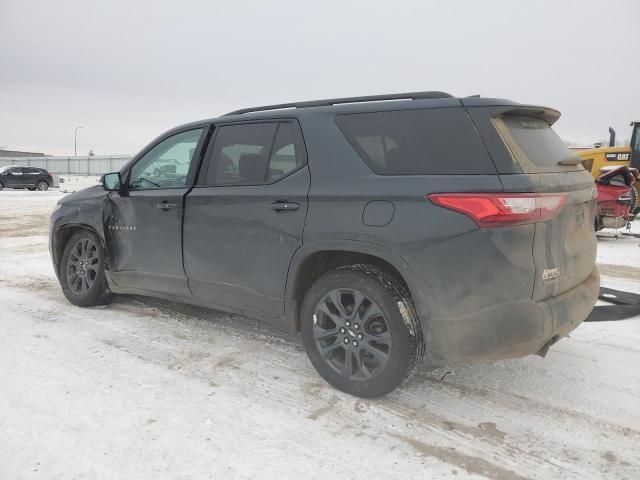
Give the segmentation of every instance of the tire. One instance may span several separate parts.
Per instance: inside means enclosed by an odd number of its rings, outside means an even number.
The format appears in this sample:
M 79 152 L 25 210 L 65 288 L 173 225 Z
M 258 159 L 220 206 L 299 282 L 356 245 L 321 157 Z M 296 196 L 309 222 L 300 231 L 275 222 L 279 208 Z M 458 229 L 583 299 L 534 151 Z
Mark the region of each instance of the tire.
M 631 188 L 631 192 L 630 213 L 633 215 L 640 213 L 640 204 L 638 203 L 639 199 L 639 195 L 637 187 L 635 185 Z
M 339 390 L 356 396 L 368 398 L 378 397 L 390 392 L 410 378 L 422 361 L 424 352 L 421 327 L 409 293 L 403 283 L 396 277 L 373 265 L 358 264 L 339 268 L 326 273 L 313 284 L 305 296 L 301 313 L 301 334 L 308 357 L 318 372 L 326 381 Z
M 48 182 L 47 182 L 43 180 L 38 182 L 37 181 L 36 188 L 40 191 L 44 191 L 48 190 L 49 186 Z
M 0 190 L 3 190 L 4 189 L 4 185 L 1 181 L 0 183 Z
M 109 304 L 114 296 L 108 286 L 105 274 L 105 251 L 98 237 L 93 233 L 87 230 L 82 230 L 71 236 L 65 247 L 61 260 L 59 270 L 59 279 L 64 295 L 72 304 L 83 307 Z

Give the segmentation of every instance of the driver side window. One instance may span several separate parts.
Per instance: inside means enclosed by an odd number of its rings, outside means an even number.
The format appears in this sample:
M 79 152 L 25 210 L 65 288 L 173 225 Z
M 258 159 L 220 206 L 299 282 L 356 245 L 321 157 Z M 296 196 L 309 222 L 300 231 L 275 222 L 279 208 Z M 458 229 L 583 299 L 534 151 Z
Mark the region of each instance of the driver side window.
M 132 168 L 129 183 L 129 190 L 142 190 L 164 188 L 180 188 L 185 186 L 188 172 L 193 159 L 195 150 L 204 129 L 200 128 L 176 134 L 162 141 L 145 154 Z

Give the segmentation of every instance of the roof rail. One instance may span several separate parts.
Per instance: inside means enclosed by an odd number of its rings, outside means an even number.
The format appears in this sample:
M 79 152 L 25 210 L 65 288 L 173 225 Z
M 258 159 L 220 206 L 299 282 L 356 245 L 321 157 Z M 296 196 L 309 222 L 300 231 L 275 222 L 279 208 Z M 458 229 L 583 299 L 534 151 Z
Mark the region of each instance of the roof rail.
M 423 92 L 414 92 L 391 94 L 376 95 L 328 99 L 311 101 L 288 103 L 246 108 L 233 111 L 226 114 L 224 116 L 272 110 L 292 108 L 304 108 L 324 106 L 329 106 L 338 104 L 357 103 L 408 99 L 410 100 L 448 98 L 452 98 L 452 95 L 439 91 L 427 91 Z

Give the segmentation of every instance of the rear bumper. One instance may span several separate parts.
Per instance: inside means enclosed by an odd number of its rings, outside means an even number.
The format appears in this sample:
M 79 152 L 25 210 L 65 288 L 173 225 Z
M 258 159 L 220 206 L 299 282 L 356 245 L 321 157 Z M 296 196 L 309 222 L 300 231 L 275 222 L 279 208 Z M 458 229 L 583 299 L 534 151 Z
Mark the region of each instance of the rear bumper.
M 455 318 L 435 318 L 423 319 L 427 356 L 432 363 L 478 359 L 491 360 L 518 357 L 545 351 L 545 347 L 571 332 L 585 320 L 595 305 L 599 292 L 599 274 L 595 267 L 590 276 L 583 282 L 569 291 L 544 301 L 523 300 L 493 305 L 464 316 Z

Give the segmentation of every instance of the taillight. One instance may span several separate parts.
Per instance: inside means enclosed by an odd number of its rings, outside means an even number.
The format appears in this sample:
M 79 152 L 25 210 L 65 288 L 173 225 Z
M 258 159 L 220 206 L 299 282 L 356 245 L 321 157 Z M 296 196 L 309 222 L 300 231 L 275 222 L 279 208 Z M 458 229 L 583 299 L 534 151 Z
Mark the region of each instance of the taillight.
M 566 194 L 535 194 L 531 193 L 517 194 L 493 193 L 433 193 L 426 197 L 435 204 L 464 214 L 470 217 L 481 227 L 495 227 L 543 222 L 555 217 L 566 201 Z
M 627 205 L 631 205 L 632 197 L 631 198 L 631 193 L 632 192 L 628 191 L 623 193 L 618 197 L 618 203 L 620 204 Z

